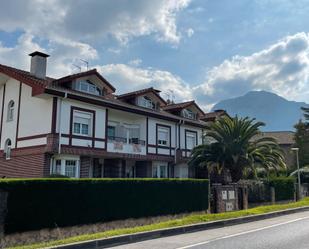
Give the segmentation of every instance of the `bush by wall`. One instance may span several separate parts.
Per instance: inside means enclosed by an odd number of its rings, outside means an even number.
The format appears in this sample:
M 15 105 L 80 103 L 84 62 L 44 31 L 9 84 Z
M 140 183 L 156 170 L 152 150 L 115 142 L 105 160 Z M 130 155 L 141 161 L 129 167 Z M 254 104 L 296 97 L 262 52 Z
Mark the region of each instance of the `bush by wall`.
M 295 177 L 278 177 L 277 178 L 273 178 L 269 179 L 268 184 L 270 187 L 274 187 L 275 189 L 276 201 L 286 200 L 290 200 L 294 199 Z
M 15 180 L 0 180 L 0 189 L 9 192 L 7 209 L 8 211 L 5 221 L 5 233 L 9 233 L 46 228 L 60 227 L 116 220 L 172 214 L 204 210 L 208 209 L 208 180 L 204 180 L 190 179 L 186 180 L 170 179 L 77 179 L 43 179 Z

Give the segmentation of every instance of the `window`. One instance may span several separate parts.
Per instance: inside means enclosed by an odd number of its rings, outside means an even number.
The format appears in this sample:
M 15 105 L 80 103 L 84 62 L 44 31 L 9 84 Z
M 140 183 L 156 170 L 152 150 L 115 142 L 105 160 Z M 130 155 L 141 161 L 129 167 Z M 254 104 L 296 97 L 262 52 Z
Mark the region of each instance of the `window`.
M 196 133 L 192 132 L 186 132 L 186 148 L 190 150 L 192 150 L 197 144 L 197 142 Z
M 55 161 L 55 172 L 53 173 L 61 175 L 61 159 L 60 161 L 59 159 Z
M 103 93 L 103 91 L 98 87 L 92 83 L 88 80 L 82 80 L 75 83 L 75 88 L 76 90 L 92 94 L 97 95 L 102 95 Z
M 196 115 L 197 116 L 195 113 L 188 109 L 184 109 L 183 112 L 183 117 L 191 119 L 196 119 Z
M 76 111 L 74 111 L 73 118 L 73 134 L 78 135 L 87 136 L 91 136 L 92 132 L 91 131 L 92 118 L 92 114 L 84 112 Z
M 69 177 L 74 177 L 72 178 L 76 177 L 76 160 L 65 160 L 65 175 Z
M 73 178 L 78 178 L 79 176 L 79 160 L 73 159 L 57 159 L 53 161 L 52 170 L 51 174 L 64 175 Z
M 156 109 L 156 105 L 155 104 L 150 98 L 146 96 L 143 96 L 139 98 L 138 102 L 139 106 L 140 106 L 151 109 Z
M 155 165 L 153 165 L 152 170 L 152 177 L 155 178 L 165 178 L 169 177 L 167 175 L 167 165 L 159 164 Z
M 9 139 L 7 139 L 5 143 L 5 149 L 4 147 L 5 156 L 6 160 L 9 160 L 11 157 L 11 140 Z
M 165 146 L 169 146 L 170 141 L 169 140 L 169 128 L 162 127 L 158 127 L 158 136 L 157 141 L 158 139 L 158 145 Z
M 7 116 L 7 121 L 12 121 L 14 117 L 14 102 L 15 101 L 11 100 L 8 105 Z
M 140 126 L 135 124 L 121 124 L 117 122 L 111 122 L 109 123 L 107 132 L 108 134 L 108 138 L 111 140 L 115 140 L 119 142 L 134 144 L 139 144 L 143 141 L 140 140 Z
M 113 140 L 114 138 L 115 140 L 116 128 L 115 126 L 114 126 L 108 126 L 107 130 L 108 138 Z

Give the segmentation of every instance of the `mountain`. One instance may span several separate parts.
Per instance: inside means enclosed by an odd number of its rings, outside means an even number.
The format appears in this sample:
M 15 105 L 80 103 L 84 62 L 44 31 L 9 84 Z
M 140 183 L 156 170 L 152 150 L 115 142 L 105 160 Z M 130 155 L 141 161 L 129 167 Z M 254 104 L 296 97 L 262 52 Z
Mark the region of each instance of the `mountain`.
M 289 101 L 282 97 L 270 92 L 264 91 L 252 91 L 242 96 L 238 97 L 221 101 L 214 106 L 213 110 L 223 109 L 227 111 L 229 115 L 233 116 L 237 115 L 243 117 L 248 116 L 252 118 L 256 118 L 258 121 L 262 121 L 267 124 L 263 129 L 263 131 L 279 131 L 294 130 L 293 126 L 297 123 L 300 118 L 302 118 L 302 112 L 299 108 L 303 106 L 307 106 L 307 104 L 303 102 Z

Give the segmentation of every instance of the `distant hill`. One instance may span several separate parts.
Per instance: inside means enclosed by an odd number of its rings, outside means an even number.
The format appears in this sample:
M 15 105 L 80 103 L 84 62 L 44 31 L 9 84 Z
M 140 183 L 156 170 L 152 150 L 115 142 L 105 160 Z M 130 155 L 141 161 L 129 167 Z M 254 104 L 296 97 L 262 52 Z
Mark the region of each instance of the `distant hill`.
M 243 117 L 247 116 L 255 118 L 259 121 L 262 121 L 266 123 L 266 125 L 263 130 L 266 131 L 279 131 L 294 130 L 293 126 L 297 123 L 300 118 L 302 118 L 302 112 L 300 109 L 300 107 L 308 105 L 303 102 L 289 101 L 284 98 L 277 95 L 273 93 L 265 91 L 252 91 L 242 96 L 238 97 L 221 101 L 214 106 L 212 110 L 222 109 L 226 110 L 231 116 L 237 115 Z

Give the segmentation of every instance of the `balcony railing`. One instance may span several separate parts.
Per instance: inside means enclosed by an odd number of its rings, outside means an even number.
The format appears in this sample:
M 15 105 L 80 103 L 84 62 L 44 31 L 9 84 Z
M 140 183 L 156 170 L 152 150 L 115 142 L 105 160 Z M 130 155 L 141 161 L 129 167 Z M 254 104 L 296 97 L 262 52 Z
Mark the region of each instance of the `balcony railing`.
M 141 140 L 137 138 L 129 138 L 129 139 L 125 137 L 108 136 L 108 141 L 112 141 L 125 143 L 132 144 L 139 144 L 145 146 L 145 140 Z

